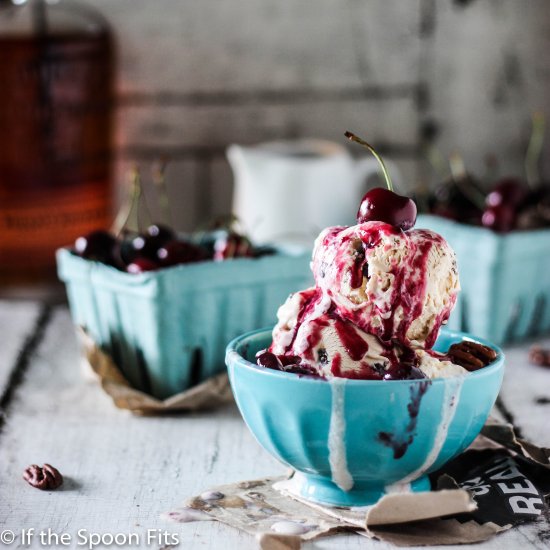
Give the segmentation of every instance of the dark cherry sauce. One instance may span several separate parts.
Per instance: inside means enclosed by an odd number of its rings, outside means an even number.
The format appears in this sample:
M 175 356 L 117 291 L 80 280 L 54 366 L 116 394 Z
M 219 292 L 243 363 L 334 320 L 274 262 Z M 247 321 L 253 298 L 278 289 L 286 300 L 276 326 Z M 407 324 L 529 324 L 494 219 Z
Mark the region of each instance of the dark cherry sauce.
M 411 241 L 409 254 L 414 258 L 412 262 L 412 274 L 420 273 L 419 279 L 408 277 L 405 269 L 396 267 L 391 271 L 394 276 L 394 289 L 391 300 L 392 306 L 391 316 L 383 320 L 383 330 L 382 339 L 386 341 L 393 339 L 404 344 L 408 344 L 407 332 L 413 320 L 421 314 L 426 284 L 426 272 L 425 267 L 429 251 L 432 245 L 429 240 L 421 245 L 420 254 Z M 397 323 L 395 319 L 395 314 L 398 310 L 402 310 L 403 319 Z
M 341 364 L 341 357 L 340 353 L 336 352 L 332 358 L 331 369 L 332 374 L 336 377 L 342 377 Z
M 421 314 L 427 281 L 425 268 L 434 237 L 430 235 L 424 242 L 418 245 L 411 241 L 409 245 L 409 259 L 414 277 L 408 277 L 408 270 L 396 265 L 390 271 L 394 278 L 391 310 L 386 317 L 381 311 L 382 327 L 373 327 L 368 319 L 362 318 L 361 312 L 350 311 L 340 306 L 337 311 L 340 317 L 351 321 L 364 331 L 376 335 L 385 343 L 395 339 L 406 345 L 408 341 L 406 334 L 412 321 Z M 400 230 L 382 222 L 361 224 L 354 233 L 342 236 L 338 235 L 346 228 L 334 228 L 326 234 L 323 240 L 323 247 L 337 249 L 334 269 L 341 271 L 349 266 L 349 255 L 350 241 L 359 241 L 353 243 L 354 260 L 350 270 L 350 286 L 354 289 L 359 288 L 363 285 L 364 279 L 369 277 L 368 250 L 380 244 L 382 238 L 394 235 L 408 235 Z M 395 312 L 402 309 L 404 319 L 398 323 L 395 318 Z M 436 329 L 433 339 L 438 335 Z
M 439 328 L 448 320 L 452 307 L 447 310 L 441 313 L 437 316 L 434 323 L 434 327 L 427 337 L 425 341 L 425 351 L 430 352 L 436 341 L 439 334 Z
M 347 256 L 349 253 L 349 244 L 352 240 L 354 258 L 354 262 L 350 275 L 350 286 L 354 289 L 362 287 L 364 278 L 369 278 L 368 265 L 366 257 L 368 249 L 375 247 L 380 241 L 384 235 L 398 234 L 399 231 L 385 223 L 378 223 L 366 229 L 359 228 L 356 234 L 344 235 L 337 240 L 338 235 L 348 227 L 338 227 L 334 228 L 325 235 L 322 243 L 324 248 L 338 247 L 339 256 L 344 251 Z M 341 265 L 347 265 L 339 257 L 338 260 Z M 321 266 L 326 266 L 326 262 L 321 262 Z
M 383 354 L 388 359 L 389 363 L 383 375 L 383 380 L 406 380 L 424 378 L 426 377 L 418 367 L 418 361 L 413 349 L 406 347 L 401 347 L 397 344 L 393 345 L 386 345 Z
M 306 317 L 308 313 L 312 311 L 315 306 L 316 302 L 320 299 L 321 295 L 321 291 L 316 287 L 302 292 L 303 299 L 300 310 L 298 314 L 296 324 L 294 328 L 294 332 L 290 343 L 287 347 L 286 352 L 292 349 L 298 333 L 299 329 Z
M 420 379 L 426 377 L 418 367 L 415 354 L 412 349 L 401 347 L 396 342 L 388 343 L 380 342 L 383 348 L 382 354 L 387 360 L 386 364 L 369 365 L 366 361 L 362 361 L 369 349 L 368 343 L 361 336 L 352 322 L 345 321 L 338 317 L 335 309 L 331 307 L 329 312 L 310 322 L 307 340 L 307 348 L 301 353 L 301 357 L 294 355 L 293 350 L 294 339 L 281 355 L 274 354 L 271 349 L 259 352 L 256 357 L 258 365 L 273 369 L 294 372 L 306 370 L 310 373 L 318 371 L 313 365 L 317 363 L 324 364 L 331 364 L 330 370 L 334 376 L 352 379 L 373 380 L 401 380 Z M 358 368 L 351 370 L 342 371 L 342 356 L 338 351 L 330 358 L 325 348 L 318 349 L 316 358 L 315 351 L 321 340 L 323 329 L 329 326 L 329 321 L 333 321 L 335 328 L 344 351 L 352 361 L 359 363 Z
M 334 240 L 337 235 L 348 228 L 349 227 L 343 226 L 336 226 L 330 228 L 327 231 L 323 239 L 322 244 L 323 248 L 327 248 Z
M 360 368 L 356 370 L 350 371 L 346 373 L 345 377 L 349 379 L 362 380 L 377 380 L 381 381 L 384 380 L 383 373 L 384 368 L 382 364 L 378 366 L 382 369 L 371 366 L 365 362 L 361 362 L 359 366 Z
M 369 348 L 368 344 L 357 332 L 353 324 L 346 322 L 335 316 L 334 317 L 334 325 L 340 340 L 346 352 L 353 361 L 360 361 L 365 355 Z
M 282 362 L 279 360 L 278 356 L 272 353 L 267 350 L 260 350 L 256 355 L 256 363 L 261 366 L 271 369 L 276 370 L 280 370 L 282 366 Z
M 327 316 L 325 314 L 311 322 L 312 329 L 307 337 L 307 348 L 304 353 L 304 358 L 311 361 L 315 362 L 314 350 L 317 346 L 321 340 L 322 334 L 322 329 L 326 328 L 329 324 Z
M 370 247 L 376 246 L 384 236 L 398 235 L 403 234 L 401 230 L 390 225 L 384 222 L 375 223 L 369 222 L 369 226 L 367 229 L 364 224 L 359 224 L 358 231 L 357 233 L 363 242 Z
M 336 352 L 333 357 L 331 365 L 331 373 L 336 377 L 361 380 L 381 380 L 383 379 L 379 372 L 378 372 L 366 363 L 362 362 L 360 364 L 360 369 L 353 371 L 347 371 L 344 376 L 341 368 L 342 358 L 340 353 Z
M 356 289 L 362 286 L 365 275 L 365 267 L 367 267 L 367 275 L 368 273 L 368 265 L 366 261 L 365 246 L 362 240 L 360 242 L 361 244 L 359 248 L 356 248 L 354 262 L 351 274 L 350 284 L 351 288 Z
M 419 246 L 420 254 L 416 255 L 413 261 L 413 272 L 421 274 L 419 280 L 405 279 L 405 291 L 401 297 L 401 303 L 404 309 L 405 315 L 404 315 L 408 322 L 401 322 L 398 333 L 402 340 L 406 342 L 406 334 L 413 320 L 421 316 L 423 305 L 423 299 L 426 293 L 427 279 L 427 273 L 426 266 L 429 253 L 433 246 L 431 241 L 425 241 Z
M 306 363 L 302 363 L 301 357 L 289 355 L 276 355 L 267 350 L 260 350 L 256 355 L 256 361 L 258 365 L 273 370 L 277 370 L 302 375 L 312 376 L 318 378 L 322 378 L 315 369 Z
M 387 432 L 379 432 L 378 438 L 385 446 L 390 447 L 393 451 L 393 455 L 394 459 L 399 459 L 403 457 L 414 440 L 418 420 L 418 416 L 422 399 L 431 383 L 428 379 L 410 387 L 410 401 L 407 406 L 407 410 L 409 417 L 409 421 L 403 433 L 398 434 Z
M 301 363 L 301 359 L 299 356 L 287 355 L 282 355 L 278 357 L 283 367 L 289 367 L 297 365 Z

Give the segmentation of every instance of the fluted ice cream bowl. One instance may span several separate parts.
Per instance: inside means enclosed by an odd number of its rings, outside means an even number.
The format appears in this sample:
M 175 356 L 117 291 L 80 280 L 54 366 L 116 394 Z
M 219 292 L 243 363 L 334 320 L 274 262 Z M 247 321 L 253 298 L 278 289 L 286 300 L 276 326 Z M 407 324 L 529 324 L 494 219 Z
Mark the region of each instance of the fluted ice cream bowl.
M 264 368 L 255 364 L 255 353 L 271 344 L 271 330 L 265 329 L 241 335 L 228 345 L 226 357 L 232 389 L 242 416 L 256 439 L 267 452 L 297 472 L 286 488 L 309 500 L 338 506 L 360 506 L 372 504 L 388 492 L 430 490 L 429 474 L 466 449 L 480 432 L 498 395 L 504 372 L 504 355 L 500 349 L 484 340 L 463 333 L 443 329 L 434 347 L 435 351 L 445 351 L 454 343 L 469 340 L 490 346 L 497 351 L 496 359 L 484 368 L 464 376 L 448 378 L 380 381 L 335 378 L 330 380 Z

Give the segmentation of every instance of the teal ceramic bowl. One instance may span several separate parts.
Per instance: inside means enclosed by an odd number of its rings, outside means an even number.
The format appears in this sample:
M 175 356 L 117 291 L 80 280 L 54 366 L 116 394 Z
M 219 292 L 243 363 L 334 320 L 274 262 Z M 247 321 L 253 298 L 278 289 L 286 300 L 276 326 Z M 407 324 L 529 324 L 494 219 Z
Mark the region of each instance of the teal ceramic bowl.
M 271 329 L 262 329 L 236 338 L 227 347 L 226 360 L 233 392 L 244 420 L 258 441 L 272 456 L 297 471 L 287 489 L 313 501 L 340 506 L 360 506 L 372 504 L 387 492 L 430 490 L 430 484 L 427 475 L 467 448 L 481 430 L 498 395 L 504 372 L 504 356 L 501 350 L 483 340 L 458 332 L 442 330 L 434 349 L 445 351 L 452 344 L 466 339 L 492 346 L 498 353 L 497 359 L 485 368 L 462 377 L 431 380 L 375 381 L 336 379 L 332 381 L 267 369 L 256 365 L 254 359 L 256 352 L 267 347 L 271 341 Z

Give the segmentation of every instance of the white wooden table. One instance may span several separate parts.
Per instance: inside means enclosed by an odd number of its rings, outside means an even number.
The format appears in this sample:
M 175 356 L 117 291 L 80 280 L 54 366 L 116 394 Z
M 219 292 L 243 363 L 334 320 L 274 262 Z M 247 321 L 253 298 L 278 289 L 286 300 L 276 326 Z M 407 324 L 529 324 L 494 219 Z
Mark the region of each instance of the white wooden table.
M 234 405 L 209 413 L 163 417 L 137 417 L 115 408 L 108 397 L 94 384 L 84 380 L 80 366 L 78 346 L 68 312 L 64 306 L 48 307 L 37 303 L 0 301 L 0 531 L 11 530 L 19 537 L 10 547 L 21 547 L 21 529 L 70 534 L 75 548 L 79 530 L 86 530 L 86 536 L 92 533 L 137 533 L 141 538 L 141 547 L 162 548 L 163 540 L 148 545 L 145 536 L 147 529 L 158 529 L 178 536 L 181 549 L 257 549 L 256 540 L 215 522 L 176 524 L 163 521 L 159 514 L 174 508 L 184 499 L 216 484 L 283 473 L 284 468 L 262 450 L 249 433 Z M 520 429 L 523 436 L 550 447 L 550 371 L 527 364 L 527 344 L 507 349 L 507 370 L 501 395 L 502 413 Z M 544 549 L 550 546 L 550 518 L 537 522 L 509 531 L 477 547 L 500 550 L 530 547 Z M 30 463 L 52 463 L 67 479 L 61 491 L 47 492 L 36 490 L 22 480 L 22 472 Z M 339 549 L 391 548 L 388 544 L 353 535 L 340 535 L 305 544 L 304 548 Z M 35 536 L 32 547 L 41 547 Z M 550 346 L 550 337 L 542 341 Z

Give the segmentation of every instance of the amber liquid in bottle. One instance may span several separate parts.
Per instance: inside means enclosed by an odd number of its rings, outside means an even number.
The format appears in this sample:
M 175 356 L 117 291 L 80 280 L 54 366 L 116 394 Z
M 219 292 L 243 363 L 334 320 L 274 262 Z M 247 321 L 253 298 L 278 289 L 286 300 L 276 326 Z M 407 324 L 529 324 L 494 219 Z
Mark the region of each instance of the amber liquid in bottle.
M 111 218 L 110 160 L 113 65 L 112 41 L 109 31 L 91 35 L 60 31 L 29 36 L 0 37 L 0 286 L 34 284 L 55 280 L 55 249 L 73 243 L 76 237 L 97 228 L 108 228 Z

